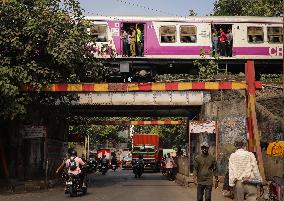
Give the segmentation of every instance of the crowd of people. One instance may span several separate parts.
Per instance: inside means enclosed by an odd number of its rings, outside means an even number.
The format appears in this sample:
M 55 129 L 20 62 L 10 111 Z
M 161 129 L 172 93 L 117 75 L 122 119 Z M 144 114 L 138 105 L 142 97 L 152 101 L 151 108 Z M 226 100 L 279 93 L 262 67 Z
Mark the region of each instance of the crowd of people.
M 219 33 L 215 28 L 212 31 L 212 49 L 213 55 L 215 55 L 217 54 L 221 56 L 232 57 L 233 40 L 233 36 L 232 32 L 230 28 L 225 32 L 222 27 L 219 29 Z
M 142 25 L 137 24 L 134 26 L 135 25 L 131 25 L 129 28 L 125 27 L 122 30 L 121 36 L 123 47 L 123 57 L 127 57 L 131 56 L 133 57 L 137 56 L 140 57 L 144 56 L 144 33 L 142 27 Z
M 235 200 L 242 201 L 246 200 L 249 201 L 256 201 L 258 196 L 257 191 L 257 186 L 262 184 L 262 178 L 259 171 L 255 155 L 253 153 L 246 150 L 246 143 L 244 139 L 239 136 L 235 141 L 234 145 L 236 149 L 229 157 L 228 162 L 228 166 L 227 170 L 225 174 L 223 190 L 230 192 L 234 192 L 230 196 L 234 195 Z M 201 144 L 201 153 L 194 160 L 194 179 L 197 186 L 197 201 L 203 201 L 203 196 L 205 199 L 205 201 L 211 201 L 211 194 L 213 186 L 213 179 L 215 176 L 215 188 L 217 188 L 219 180 L 218 181 L 217 163 L 215 157 L 209 154 L 209 145 L 206 141 Z

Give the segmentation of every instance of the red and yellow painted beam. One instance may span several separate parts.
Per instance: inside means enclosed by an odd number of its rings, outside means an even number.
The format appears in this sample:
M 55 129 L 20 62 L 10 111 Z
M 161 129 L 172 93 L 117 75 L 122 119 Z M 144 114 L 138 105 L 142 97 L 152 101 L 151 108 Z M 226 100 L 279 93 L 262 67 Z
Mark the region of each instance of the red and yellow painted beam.
M 43 88 L 38 88 L 27 84 L 22 87 L 22 91 L 27 92 L 39 91 L 48 92 L 124 92 L 131 91 L 129 92 L 140 91 L 177 91 L 200 90 L 247 90 L 247 82 L 173 82 L 169 83 L 168 81 L 164 83 L 89 83 L 67 84 L 51 84 L 41 87 Z M 262 83 L 256 80 L 255 85 L 256 89 L 262 89 Z

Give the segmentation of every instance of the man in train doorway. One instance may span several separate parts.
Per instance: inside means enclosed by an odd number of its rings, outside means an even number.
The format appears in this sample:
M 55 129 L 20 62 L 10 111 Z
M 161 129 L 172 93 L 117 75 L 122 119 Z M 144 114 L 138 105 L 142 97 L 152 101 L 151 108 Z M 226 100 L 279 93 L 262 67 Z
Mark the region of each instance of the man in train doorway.
M 227 36 L 223 30 L 221 27 L 219 32 L 220 34 L 219 38 L 220 50 L 220 55 L 223 56 L 227 56 L 226 47 Z
M 227 37 L 226 45 L 226 49 L 227 55 L 228 57 L 232 57 L 232 53 L 233 41 L 233 35 L 231 29 L 228 29 L 226 37 Z
M 205 197 L 205 201 L 211 201 L 211 195 L 213 184 L 213 175 L 215 176 L 215 180 L 218 184 L 217 167 L 216 158 L 209 154 L 209 145 L 206 141 L 201 144 L 201 154 L 200 154 L 195 158 L 194 163 L 194 171 L 195 181 L 197 184 L 197 201 L 203 201 L 203 196 Z
M 131 35 L 131 41 L 130 46 L 131 56 L 135 57 L 136 55 L 136 31 L 133 26 L 130 27 Z
M 142 33 L 138 24 L 136 26 L 137 38 L 137 42 L 138 56 L 142 57 L 143 55 L 142 56 L 143 52 L 143 46 L 142 37 Z

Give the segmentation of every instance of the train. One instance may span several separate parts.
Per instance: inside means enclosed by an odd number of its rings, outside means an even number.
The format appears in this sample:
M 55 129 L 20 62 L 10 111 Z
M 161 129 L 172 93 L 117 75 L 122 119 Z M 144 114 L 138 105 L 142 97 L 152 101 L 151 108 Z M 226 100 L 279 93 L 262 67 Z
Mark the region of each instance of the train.
M 283 47 L 283 23 L 281 17 L 228 16 L 208 16 L 200 17 L 196 16 L 184 17 L 156 17 L 134 16 L 87 16 L 85 19 L 91 22 L 93 26 L 87 31 L 93 36 L 96 48 L 92 50 L 93 54 L 99 58 L 104 58 L 104 63 L 115 71 L 130 77 L 136 75 L 145 76 L 150 75 L 152 78 L 155 74 L 172 73 L 189 73 L 194 72 L 194 68 L 193 61 L 199 59 L 214 59 L 213 53 L 220 55 L 220 52 L 230 52 L 230 54 L 222 54 L 218 59 L 218 64 L 229 69 L 233 72 L 237 72 L 242 71 L 244 64 L 247 60 L 255 60 L 259 72 L 276 73 L 282 71 Z M 231 32 L 231 44 L 224 46 L 219 40 L 218 50 L 214 50 L 214 45 L 212 41 L 214 32 L 220 36 L 221 30 L 226 34 Z M 133 31 L 139 28 L 140 32 L 140 38 L 135 40 L 135 48 L 130 51 L 131 47 L 131 37 L 133 35 Z M 128 35 L 128 48 L 125 44 L 125 31 Z

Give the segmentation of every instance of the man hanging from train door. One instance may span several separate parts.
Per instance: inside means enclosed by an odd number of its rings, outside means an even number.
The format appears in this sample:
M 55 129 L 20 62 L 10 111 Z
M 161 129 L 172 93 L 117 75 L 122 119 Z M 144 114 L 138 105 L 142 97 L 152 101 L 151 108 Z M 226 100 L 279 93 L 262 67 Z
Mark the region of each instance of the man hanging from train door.
M 130 46 L 131 56 L 135 57 L 136 55 L 136 31 L 133 26 L 130 27 L 131 35 L 131 42 Z
M 143 46 L 142 39 L 142 34 L 141 29 L 139 24 L 136 24 L 137 39 L 137 46 L 138 52 L 138 56 L 142 57 Z

